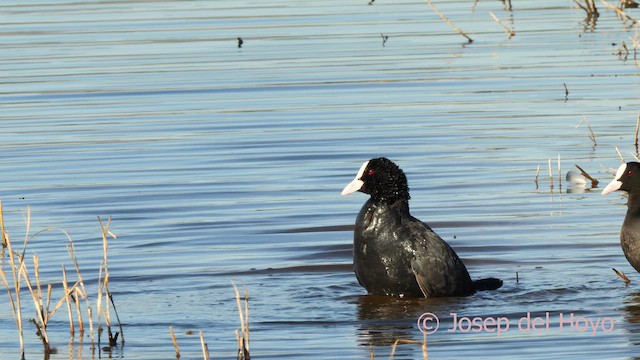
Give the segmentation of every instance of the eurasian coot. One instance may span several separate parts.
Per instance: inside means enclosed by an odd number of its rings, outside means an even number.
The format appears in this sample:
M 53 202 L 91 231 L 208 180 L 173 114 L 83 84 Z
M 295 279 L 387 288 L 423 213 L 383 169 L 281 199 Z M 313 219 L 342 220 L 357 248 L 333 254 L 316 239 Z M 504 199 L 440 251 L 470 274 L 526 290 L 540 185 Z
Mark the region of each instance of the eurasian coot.
M 613 180 L 603 189 L 602 194 L 605 195 L 618 190 L 622 190 L 628 192 L 627 213 L 622 226 L 620 236 L 621 246 L 625 256 L 629 262 L 636 270 L 640 272 L 640 163 L 636 162 L 629 162 L 619 167 Z
M 405 174 L 397 165 L 387 158 L 382 157 L 369 160 L 362 165 L 353 181 L 344 188 L 342 196 L 358 191 L 371 195 L 370 199 L 365 203 L 356 219 L 354 234 L 354 271 L 359 282 L 370 294 L 400 296 L 431 297 L 464 296 L 474 294 L 476 290 L 493 290 L 502 286 L 502 281 L 494 278 L 472 281 L 464 264 L 451 247 L 426 224 L 411 215 L 409 209 L 409 188 Z

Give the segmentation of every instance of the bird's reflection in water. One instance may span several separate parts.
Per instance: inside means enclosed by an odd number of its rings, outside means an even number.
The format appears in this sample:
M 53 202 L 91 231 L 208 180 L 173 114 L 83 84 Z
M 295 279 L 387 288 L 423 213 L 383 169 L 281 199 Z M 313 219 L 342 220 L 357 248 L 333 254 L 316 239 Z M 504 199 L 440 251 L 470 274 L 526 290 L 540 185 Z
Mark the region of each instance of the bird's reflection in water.
M 640 346 L 640 291 L 636 291 L 629 294 L 626 298 L 624 303 L 625 305 L 625 316 L 627 332 L 629 339 L 630 344 L 637 346 Z M 633 359 L 640 359 L 640 357 L 636 357 Z
M 425 312 L 430 312 L 442 318 L 446 321 L 450 320 L 450 312 L 461 311 L 460 309 L 466 307 L 467 298 L 437 298 L 433 299 L 417 298 L 403 298 L 384 296 L 363 295 L 356 299 L 358 307 L 358 318 L 360 325 L 358 329 L 358 337 L 361 345 L 372 346 L 392 346 L 397 339 L 423 341 L 423 335 L 417 325 L 418 318 Z M 442 324 L 443 319 L 441 319 L 440 327 L 447 326 Z

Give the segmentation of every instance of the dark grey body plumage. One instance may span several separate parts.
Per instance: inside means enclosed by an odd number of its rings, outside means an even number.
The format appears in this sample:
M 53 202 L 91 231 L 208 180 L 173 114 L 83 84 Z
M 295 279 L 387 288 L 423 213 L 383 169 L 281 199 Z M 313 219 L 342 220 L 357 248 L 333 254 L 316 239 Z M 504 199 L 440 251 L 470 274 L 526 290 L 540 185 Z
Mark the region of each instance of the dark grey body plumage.
M 605 195 L 618 190 L 628 192 L 627 212 L 620 233 L 620 241 L 623 252 L 629 263 L 633 266 L 636 271 L 640 272 L 640 163 L 636 162 L 629 162 L 619 167 L 613 180 L 603 189 L 602 194 Z
M 640 194 L 629 193 L 628 210 L 622 226 L 620 238 L 622 250 L 629 263 L 634 267 L 636 271 L 640 272 Z
M 400 296 L 404 295 L 418 297 L 464 296 L 473 294 L 476 290 L 465 266 L 452 248 L 444 241 L 426 224 L 410 215 L 406 201 L 399 200 L 392 204 L 369 199 L 362 208 L 357 218 L 354 233 L 354 270 L 359 283 L 372 294 L 380 294 Z
M 376 158 L 364 163 L 353 181 L 344 188 L 343 195 L 358 191 L 371 195 L 357 215 L 354 232 L 354 271 L 359 282 L 370 294 L 383 295 L 424 297 L 468 296 L 479 290 L 490 290 L 499 288 L 502 284 L 501 280 L 493 278 L 472 281 L 464 264 L 451 247 L 426 224 L 410 214 L 409 205 L 409 188 L 405 174 L 395 163 L 385 158 Z

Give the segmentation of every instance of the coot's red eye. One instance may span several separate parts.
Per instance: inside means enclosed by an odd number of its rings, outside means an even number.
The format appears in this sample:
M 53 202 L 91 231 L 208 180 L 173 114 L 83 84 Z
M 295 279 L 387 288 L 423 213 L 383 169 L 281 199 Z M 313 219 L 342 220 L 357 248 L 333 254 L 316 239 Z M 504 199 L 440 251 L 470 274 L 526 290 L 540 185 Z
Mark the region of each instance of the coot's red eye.
M 633 173 L 630 169 L 628 172 L 628 176 L 630 177 L 634 174 Z
M 372 169 L 371 169 L 368 171 L 368 175 L 372 175 L 376 172 Z

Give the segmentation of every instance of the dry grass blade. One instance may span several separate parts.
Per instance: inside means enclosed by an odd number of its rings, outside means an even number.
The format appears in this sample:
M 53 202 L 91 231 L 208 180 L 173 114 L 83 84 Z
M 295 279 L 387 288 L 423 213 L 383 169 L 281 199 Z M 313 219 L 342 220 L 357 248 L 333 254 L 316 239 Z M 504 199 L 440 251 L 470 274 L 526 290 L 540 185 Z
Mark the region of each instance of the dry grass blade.
M 558 177 L 559 187 L 562 187 L 562 177 L 561 162 L 561 158 L 559 154 L 558 155 L 557 159 L 558 173 Z
M 119 318 L 112 294 L 109 290 L 109 281 L 108 260 L 107 256 L 108 252 L 108 236 L 116 237 L 109 230 L 111 220 L 110 216 L 105 224 L 98 216 L 98 220 L 101 228 L 103 245 L 103 259 L 101 263 L 101 268 L 100 273 L 104 272 L 104 278 L 99 277 L 99 284 L 101 278 L 102 280 L 101 285 L 98 290 L 98 319 L 102 315 L 105 320 L 109 342 L 109 346 L 113 347 L 117 345 L 118 336 L 120 335 L 122 346 L 125 342 L 122 325 Z M 111 329 L 111 325 L 112 323 L 109 302 L 114 310 L 119 327 L 119 331 L 114 334 Z M 102 305 L 102 300 L 103 296 L 106 297 L 104 307 Z
M 23 277 L 32 297 L 36 311 L 37 317 L 30 321 L 38 328 L 36 333 L 40 338 L 44 346 L 45 354 L 50 354 L 52 349 L 47 331 L 47 326 L 50 320 L 55 313 L 68 299 L 76 285 L 71 289 L 66 289 L 63 297 L 57 302 L 53 308 L 50 308 L 52 296 L 52 285 L 48 284 L 47 288 L 46 303 L 42 293 L 42 288 L 40 280 L 39 265 L 39 260 L 37 256 L 33 256 L 34 274 L 36 281 L 35 289 L 31 282 L 26 265 L 23 261 L 20 267 L 20 272 Z
M 585 5 L 583 6 L 579 1 L 575 0 L 574 0 L 574 4 L 575 3 L 582 9 L 586 12 L 589 17 L 594 17 L 592 16 L 598 17 L 599 15 L 597 8 L 595 4 L 594 0 L 585 0 Z
M 553 174 L 551 162 L 551 161 L 550 157 L 548 160 L 549 178 L 550 184 L 550 188 L 552 189 L 554 188 L 553 179 Z
M 624 163 L 625 163 L 624 157 L 623 156 L 619 150 L 617 146 L 616 145 L 615 149 L 623 164 Z
M 602 3 L 608 8 L 614 11 L 619 15 L 624 18 L 625 18 L 633 23 L 637 23 L 637 20 L 636 20 L 630 16 L 628 14 L 618 7 L 616 7 L 603 0 L 600 0 L 601 4 Z
M 173 329 L 172 326 L 169 326 L 169 330 L 174 348 L 176 353 L 176 358 L 179 359 L 181 358 L 179 348 L 175 334 Z
M 611 269 L 616 273 L 616 275 L 623 279 L 626 285 L 630 284 L 631 280 L 622 272 L 621 272 L 614 268 Z
M 471 38 L 446 17 L 443 13 L 438 10 L 432 2 L 431 0 L 426 0 L 426 1 L 432 8 L 437 15 L 457 32 L 468 40 L 469 44 L 473 42 L 473 39 Z
M 236 330 L 236 335 L 238 342 L 238 354 L 237 358 L 243 360 L 250 360 L 250 342 L 249 319 L 249 307 L 248 303 L 249 299 L 248 290 L 245 286 L 244 301 L 244 309 L 242 305 L 240 293 L 235 282 L 232 282 L 234 288 L 236 301 L 241 325 L 240 331 Z
M 510 38 L 516 35 L 514 31 L 505 24 L 494 14 L 490 11 L 489 13 L 492 18 L 500 25 L 502 26 L 505 31 L 509 34 L 509 38 Z
M 9 254 L 9 264 L 13 278 L 12 289 L 7 280 L 4 272 L 0 267 L 0 276 L 7 291 L 9 298 L 15 322 L 18 329 L 21 352 L 21 359 L 24 359 L 25 355 L 24 333 L 22 320 L 21 303 L 20 293 L 21 285 L 20 277 L 18 271 L 18 265 L 16 262 L 16 257 L 22 264 L 22 258 L 14 253 L 11 244 L 10 238 L 6 232 L 5 227 L 3 213 L 2 203 L 0 200 L 0 232 L 2 236 L 3 246 L 3 253 L 5 246 Z
M 574 164 L 575 166 L 581 173 L 584 177 L 591 181 L 592 184 L 592 188 L 596 188 L 599 182 L 599 181 L 591 176 L 582 168 L 579 165 L 575 164 Z
M 204 360 L 210 360 L 209 352 L 208 347 L 204 339 L 203 332 L 201 331 L 199 331 L 200 341 L 201 339 L 201 345 L 203 353 L 203 356 Z
M 637 118 L 636 124 L 635 135 L 635 139 L 634 143 L 636 151 L 636 156 L 638 153 L 638 140 L 640 128 L 640 113 Z
M 80 336 L 81 339 L 84 333 L 84 328 L 81 308 L 80 303 L 81 298 L 85 299 L 87 308 L 90 331 L 90 335 L 92 344 L 95 344 L 95 338 L 91 305 L 88 299 L 87 293 L 76 256 L 74 244 L 70 236 L 67 245 L 67 251 L 74 265 L 78 279 L 77 283 L 78 285 L 75 290 L 75 294 L 74 298 L 76 305 L 76 311 L 78 316 L 78 320 Z
M 73 320 L 73 312 L 72 310 L 70 296 L 66 296 L 68 297 L 65 297 L 66 301 L 69 320 L 70 332 L 71 336 L 73 337 L 75 333 L 75 330 Z M 65 293 L 69 294 L 73 293 L 69 290 L 66 271 L 64 264 L 62 265 L 63 281 L 63 288 Z
M 585 115 L 583 115 L 583 119 L 576 127 L 576 128 L 580 126 L 583 122 L 584 123 L 587 125 L 589 132 L 589 137 L 592 142 L 595 147 L 597 144 L 594 131 L 593 130 L 591 127 L 589 122 Z
M 389 359 L 393 359 L 395 355 L 396 347 L 397 349 L 398 344 L 416 344 L 421 345 L 422 350 L 423 354 L 423 360 L 428 360 L 427 343 L 427 336 L 428 335 L 424 334 L 423 341 L 413 340 L 401 339 L 397 339 L 392 346 L 392 347 Z
M 540 166 L 538 163 L 536 173 L 534 181 L 536 185 L 536 190 L 538 187 L 538 181 L 540 170 Z

